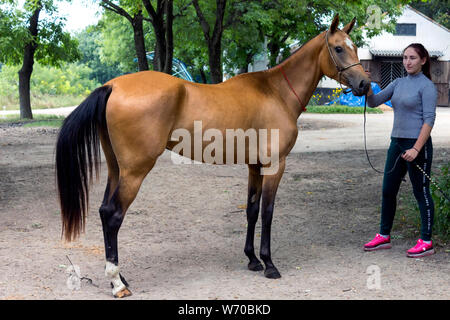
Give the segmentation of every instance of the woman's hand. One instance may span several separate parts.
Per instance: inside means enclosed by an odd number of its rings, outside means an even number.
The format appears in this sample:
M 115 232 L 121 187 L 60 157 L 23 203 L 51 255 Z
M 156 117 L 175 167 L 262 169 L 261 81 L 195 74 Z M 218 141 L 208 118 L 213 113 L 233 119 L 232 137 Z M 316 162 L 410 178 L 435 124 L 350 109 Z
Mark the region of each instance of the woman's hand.
M 404 154 L 403 152 L 402 158 L 409 162 L 412 162 L 417 156 L 419 152 L 414 148 L 413 148 L 406 150 Z

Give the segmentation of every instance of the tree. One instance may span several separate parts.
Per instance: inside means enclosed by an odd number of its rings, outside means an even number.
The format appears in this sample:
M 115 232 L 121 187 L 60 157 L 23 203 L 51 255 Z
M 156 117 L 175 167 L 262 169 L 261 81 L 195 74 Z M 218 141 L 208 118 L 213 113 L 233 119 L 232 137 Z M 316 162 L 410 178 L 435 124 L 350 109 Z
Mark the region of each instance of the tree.
M 19 79 L 20 118 L 25 118 L 32 119 L 32 114 L 30 96 L 30 81 L 35 60 L 44 65 L 59 66 L 61 61 L 73 62 L 79 58 L 79 53 L 77 49 L 77 41 L 71 38 L 70 34 L 63 31 L 64 21 L 57 17 L 53 0 L 29 0 L 25 1 L 23 9 L 19 8 L 15 1 L 7 1 L 3 0 L 0 3 L 4 5 L 0 9 L 0 30 L 2 33 L 0 36 L 0 62 L 8 64 L 23 64 L 18 74 Z M 48 17 L 40 20 L 41 12 L 46 12 Z
M 340 13 L 342 18 L 349 21 L 354 17 L 363 25 L 367 18 L 367 8 L 371 5 L 377 5 L 383 12 L 387 11 L 389 17 L 394 17 L 400 13 L 400 5 L 409 2 L 405 0 L 356 0 L 352 1 L 340 0 L 331 1 L 327 0 L 317 0 L 313 1 L 305 0 L 250 0 L 246 1 L 234 0 L 193 0 L 197 20 L 201 28 L 208 51 L 209 62 L 208 60 L 212 83 L 222 82 L 223 40 L 227 41 L 227 56 L 226 61 L 229 70 L 232 63 L 237 63 L 239 70 L 244 71 L 254 55 L 259 52 L 265 41 L 269 52 L 269 66 L 277 65 L 280 54 L 285 58 L 290 54 L 289 46 L 296 40 L 303 43 L 325 30 L 335 13 Z M 385 24 L 378 30 L 370 30 L 367 35 L 372 36 L 384 30 L 392 29 L 392 24 Z M 355 37 L 359 45 L 362 41 L 362 31 L 360 30 Z
M 440 0 L 415 0 L 410 3 L 410 6 L 418 10 L 430 18 L 434 20 L 442 25 L 448 29 L 450 29 L 450 8 L 448 0 L 444 1 Z M 443 5 L 443 1 L 447 5 Z
M 101 48 L 102 34 L 100 26 L 89 26 L 85 29 L 75 35 L 76 38 L 79 43 L 79 49 L 81 54 L 81 58 L 79 64 L 87 66 L 93 71 L 89 74 L 89 79 L 94 79 L 99 83 L 104 83 L 113 78 L 123 73 L 119 61 L 110 61 L 113 59 L 103 59 L 107 62 L 102 61 L 101 56 Z M 102 21 L 98 24 L 102 25 Z M 133 61 L 133 58 L 129 59 Z M 121 61 L 120 57 L 118 60 Z
M 125 19 L 120 15 L 108 10 L 105 10 L 100 18 L 96 27 L 100 33 L 97 39 L 95 40 L 99 47 L 98 51 L 101 63 L 112 66 L 116 65 L 121 73 L 136 72 L 139 68 L 137 63 L 137 59 L 132 26 L 127 19 Z M 149 48 L 154 46 L 154 40 L 150 25 L 144 22 L 143 26 L 144 30 L 144 35 L 145 47 Z M 152 66 L 149 62 L 149 68 Z
M 142 7 L 140 3 L 132 0 L 122 0 L 114 2 L 107 0 L 102 0 L 100 4 L 104 8 L 121 16 L 126 18 L 130 23 L 133 29 L 134 40 L 134 44 L 137 58 L 139 71 L 149 70 L 148 62 L 147 60 L 145 42 L 144 38 L 144 34 L 143 21 L 144 19 L 142 11 Z
M 232 18 L 227 23 L 227 27 L 224 31 L 223 41 L 224 51 L 224 68 L 226 72 L 232 75 L 236 73 L 247 73 L 249 64 L 253 62 L 254 58 L 257 54 L 264 53 L 265 49 L 265 39 L 258 25 L 259 18 L 258 5 L 259 1 L 247 1 L 245 2 L 237 2 L 233 3 L 232 12 L 230 13 Z
M 149 20 L 153 27 L 156 42 L 154 54 L 153 66 L 154 70 L 160 71 L 171 74 L 172 70 L 173 48 L 173 0 L 157 0 L 156 9 L 153 6 L 149 0 L 142 0 L 143 3 L 149 15 Z
M 199 23 L 201 27 L 208 48 L 209 60 L 209 64 L 211 75 L 211 79 L 212 83 L 219 83 L 223 81 L 222 60 L 222 36 L 224 29 L 224 19 L 227 0 L 215 0 L 216 6 L 214 17 L 214 25 L 213 29 L 205 16 L 204 11 L 201 7 L 198 0 L 194 0 L 193 4 L 195 8 Z
M 410 2 L 406 0 L 356 0 L 352 1 L 338 0 L 331 1 L 327 0 L 280 0 L 274 1 L 262 0 L 253 2 L 252 10 L 247 11 L 245 21 L 253 21 L 266 39 L 270 66 L 276 66 L 279 57 L 285 58 L 290 55 L 289 45 L 296 41 L 304 43 L 326 29 L 336 13 L 340 15 L 342 21 L 351 21 L 355 16 L 357 19 L 357 26 L 351 36 L 357 46 L 363 45 L 363 30 L 368 18 L 368 8 L 375 6 L 380 9 L 382 16 L 394 20 L 401 12 L 401 5 Z M 380 33 L 384 30 L 393 30 L 394 23 L 382 23 L 379 28 L 365 29 L 367 37 L 372 37 Z

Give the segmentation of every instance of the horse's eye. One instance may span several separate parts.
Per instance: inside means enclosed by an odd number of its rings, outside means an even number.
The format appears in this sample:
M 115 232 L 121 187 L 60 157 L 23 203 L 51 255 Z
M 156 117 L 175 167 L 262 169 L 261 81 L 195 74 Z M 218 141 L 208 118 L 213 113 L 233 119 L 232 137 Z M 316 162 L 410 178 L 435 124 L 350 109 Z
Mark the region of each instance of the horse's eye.
M 338 46 L 336 48 L 335 46 L 335 50 L 337 53 L 341 53 L 343 51 L 342 47 Z

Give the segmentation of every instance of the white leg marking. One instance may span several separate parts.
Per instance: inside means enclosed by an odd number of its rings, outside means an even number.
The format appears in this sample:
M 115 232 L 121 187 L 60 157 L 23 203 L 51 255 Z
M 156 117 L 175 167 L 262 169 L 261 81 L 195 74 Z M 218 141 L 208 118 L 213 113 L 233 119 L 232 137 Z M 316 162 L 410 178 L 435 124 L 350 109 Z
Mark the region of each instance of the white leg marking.
M 126 288 L 126 287 L 123 283 L 120 278 L 119 271 L 119 267 L 112 263 L 108 261 L 106 263 L 105 272 L 105 276 L 109 278 L 113 284 L 113 288 L 112 292 L 114 296 L 115 295 L 122 290 Z

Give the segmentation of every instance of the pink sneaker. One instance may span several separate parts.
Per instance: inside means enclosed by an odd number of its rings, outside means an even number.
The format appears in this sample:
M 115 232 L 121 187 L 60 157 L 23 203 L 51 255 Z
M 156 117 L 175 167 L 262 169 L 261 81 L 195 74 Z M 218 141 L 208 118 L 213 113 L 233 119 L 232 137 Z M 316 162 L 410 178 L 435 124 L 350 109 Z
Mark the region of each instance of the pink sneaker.
M 432 242 L 428 243 L 423 242 L 423 240 L 419 238 L 416 245 L 412 248 L 407 251 L 407 257 L 415 258 L 419 257 L 423 257 L 434 254 L 435 253 Z
M 372 251 L 382 249 L 390 249 L 392 246 L 390 242 L 390 236 L 389 236 L 386 238 L 385 238 L 379 234 L 376 234 L 375 238 L 371 241 L 365 244 L 364 246 L 364 250 L 367 251 Z

